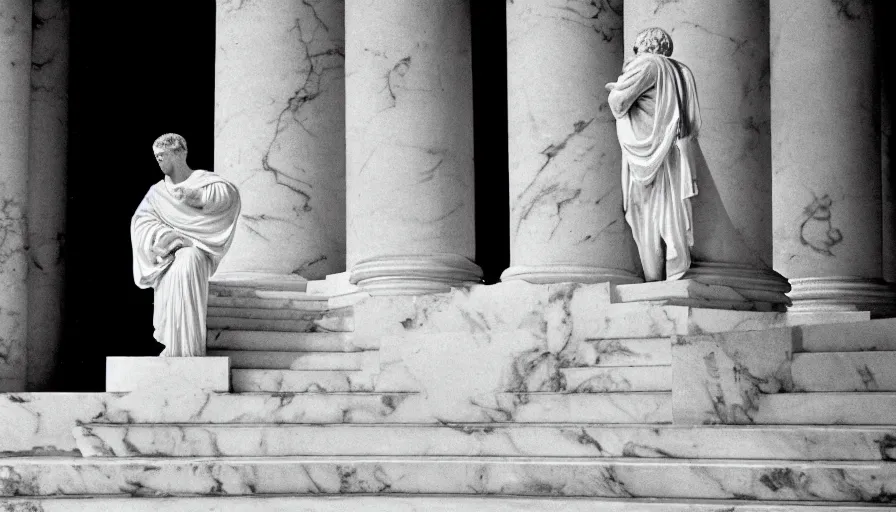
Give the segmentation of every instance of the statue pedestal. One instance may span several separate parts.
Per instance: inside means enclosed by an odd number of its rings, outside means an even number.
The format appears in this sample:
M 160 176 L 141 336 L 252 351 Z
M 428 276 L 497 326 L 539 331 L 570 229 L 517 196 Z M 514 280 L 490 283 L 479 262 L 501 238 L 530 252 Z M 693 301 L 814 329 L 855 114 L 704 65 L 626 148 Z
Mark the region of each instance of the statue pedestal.
M 117 392 L 181 390 L 195 389 L 211 392 L 229 392 L 229 378 L 230 362 L 228 357 L 106 357 L 106 392 Z
M 783 292 L 762 291 L 736 286 L 706 282 L 699 277 L 669 281 L 662 281 L 634 284 L 618 285 L 613 288 L 613 303 L 647 302 L 657 305 L 684 306 L 701 308 L 749 311 L 781 312 L 786 310 L 789 301 Z

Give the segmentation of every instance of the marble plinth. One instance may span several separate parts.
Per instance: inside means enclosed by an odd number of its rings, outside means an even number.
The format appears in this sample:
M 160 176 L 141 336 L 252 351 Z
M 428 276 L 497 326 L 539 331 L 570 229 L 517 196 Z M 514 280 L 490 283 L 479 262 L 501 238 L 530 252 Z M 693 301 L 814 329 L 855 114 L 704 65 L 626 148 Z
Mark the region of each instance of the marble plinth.
M 807 392 L 818 391 L 836 392 L 841 391 L 896 391 L 896 351 L 877 351 L 873 352 L 839 352 L 795 354 L 792 363 L 793 389 Z
M 27 351 L 26 344 L 28 325 L 27 309 L 28 303 L 26 275 L 28 271 L 27 237 L 28 233 L 26 214 L 28 195 L 30 112 L 30 86 L 32 67 L 32 1 L 14 0 L 0 6 L 0 60 L 3 64 L 3 71 L 0 75 L 0 109 L 4 113 L 0 118 L 0 288 L 3 292 L 0 296 L 0 378 L 5 381 L 4 387 L 10 390 L 25 391 L 27 383 Z
M 784 392 L 792 389 L 791 364 L 793 341 L 791 328 L 749 332 L 734 332 L 709 335 L 676 337 L 672 344 L 673 364 L 673 414 L 676 424 L 722 424 L 751 423 L 759 410 L 761 394 Z
M 881 319 L 861 322 L 842 323 L 798 326 L 795 335 L 795 350 L 801 352 L 831 352 L 881 350 L 886 351 L 896 351 L 896 319 Z
M 213 392 L 229 392 L 229 378 L 230 360 L 226 357 L 106 357 L 106 392 L 129 392 L 133 391 L 166 393 L 172 390 L 192 389 Z
M 824 425 L 896 425 L 896 393 L 888 392 L 861 393 L 839 392 L 832 393 L 816 392 L 814 393 L 789 393 L 766 395 L 760 396 L 753 420 L 755 424 Z
M 731 459 L 892 461 L 896 458 L 896 448 L 891 441 L 896 432 L 895 427 L 832 427 L 728 426 L 697 427 L 662 425 L 591 425 L 587 424 L 531 425 L 493 423 L 475 424 L 464 423 L 431 425 L 251 425 L 229 426 L 199 425 L 113 425 L 89 424 L 74 429 L 84 457 L 106 456 L 127 457 L 155 456 L 176 457 L 203 456 L 396 456 L 592 457 L 607 458 Z
M 33 3 L 32 65 L 31 72 L 31 115 L 29 173 L 28 217 L 29 263 L 28 278 L 28 390 L 48 389 L 57 363 L 59 346 L 62 335 L 62 304 L 64 261 L 61 252 L 65 238 L 67 150 L 68 138 L 69 3 L 62 0 L 41 0 Z
M 614 286 L 614 302 L 650 302 L 656 304 L 663 304 L 707 308 L 752 311 L 784 311 L 790 301 L 783 291 L 775 292 L 756 290 L 739 289 L 731 286 L 704 283 L 697 279 L 686 279 Z
M 896 492 L 896 464 L 881 462 L 719 461 L 648 459 L 517 458 L 460 457 L 456 458 L 329 457 L 228 458 L 230 457 L 161 459 L 27 458 L 11 460 L 0 466 L 4 478 L 0 496 L 97 495 L 166 496 L 200 496 L 209 494 L 241 496 L 303 493 L 330 494 L 380 493 L 433 494 L 495 494 L 525 496 L 580 496 L 634 498 L 640 497 L 726 499 L 749 497 L 758 500 L 854 501 L 883 502 Z
M 215 73 L 215 171 L 239 185 L 243 207 L 232 248 L 221 263 L 221 271 L 262 270 L 286 276 L 296 274 L 313 280 L 344 270 L 345 224 L 345 52 L 344 1 L 297 2 L 286 0 L 240 5 L 222 0 L 217 2 Z
M 479 281 L 482 271 L 475 265 L 473 161 L 473 114 L 470 20 L 468 1 L 419 2 L 415 0 L 391 0 L 384 2 L 347 2 L 345 11 L 346 39 L 346 161 L 347 261 L 352 283 L 378 294 L 431 293 Z
M 626 283 L 640 282 L 637 251 L 622 212 L 622 192 L 619 175 L 620 157 L 613 116 L 608 107 L 604 84 L 615 80 L 623 64 L 622 10 L 599 2 L 522 0 L 506 3 L 507 39 L 508 140 L 510 208 L 510 267 L 500 277 L 505 281 L 517 279 L 535 283 L 568 282 L 603 282 Z
M 309 495 L 286 497 L 175 497 L 147 499 L 143 498 L 111 497 L 12 498 L 0 500 L 0 504 L 13 512 L 39 510 L 43 512 L 118 512 L 122 510 L 133 512 L 181 512 L 185 510 L 197 510 L 241 512 L 343 512 L 347 510 L 369 512 L 502 512 L 659 512 L 789 512 L 818 512 L 819 503 L 793 502 L 753 502 L 742 500 L 680 500 L 531 497 L 526 498 L 491 496 L 485 497 L 463 496 L 316 496 Z M 825 512 L 894 512 L 896 508 L 884 505 L 873 507 L 852 503 L 824 504 Z

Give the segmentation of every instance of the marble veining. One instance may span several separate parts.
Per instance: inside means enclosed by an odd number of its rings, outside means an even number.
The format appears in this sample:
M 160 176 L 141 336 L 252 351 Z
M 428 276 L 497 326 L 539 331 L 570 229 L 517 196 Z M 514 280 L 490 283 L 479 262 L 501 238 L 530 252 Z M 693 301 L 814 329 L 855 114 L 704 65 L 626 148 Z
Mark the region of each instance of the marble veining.
M 221 271 L 259 270 L 283 274 L 294 274 L 313 279 L 343 270 L 344 248 L 344 70 L 345 50 L 342 0 L 310 0 L 301 2 L 281 1 L 265 4 L 224 2 L 218 11 L 216 73 L 216 170 L 237 184 L 243 198 L 243 211 L 233 249 L 221 265 Z
M 890 502 L 896 492 L 896 467 L 884 463 L 666 460 L 646 459 L 636 461 L 556 458 L 518 458 L 510 460 L 471 457 L 430 459 L 418 458 L 401 460 L 378 457 L 288 457 L 269 459 L 245 458 L 127 459 L 22 459 L 0 465 L 0 494 L 24 496 L 90 494 L 156 497 L 176 495 L 263 495 L 295 493 L 332 494 L 381 493 L 552 496 L 643 497 L 727 499 Z
M 346 142 L 347 262 L 349 267 L 372 258 L 443 253 L 474 259 L 473 212 L 472 91 L 469 6 L 460 0 L 421 3 L 407 0 L 391 2 L 348 2 L 345 16 L 347 31 L 357 36 L 346 40 Z
M 625 277 L 630 282 L 637 281 L 634 246 L 629 230 L 622 217 L 618 146 L 614 138 L 615 126 L 601 85 L 614 78 L 622 62 L 622 3 L 618 1 L 553 0 L 549 1 L 519 0 L 507 5 L 508 92 L 511 225 L 511 267 L 506 274 L 525 280 L 528 273 L 546 273 L 555 281 L 564 281 L 564 267 L 576 266 L 572 273 L 585 273 L 587 279 L 599 280 L 597 276 Z M 568 276 L 567 281 L 579 280 Z

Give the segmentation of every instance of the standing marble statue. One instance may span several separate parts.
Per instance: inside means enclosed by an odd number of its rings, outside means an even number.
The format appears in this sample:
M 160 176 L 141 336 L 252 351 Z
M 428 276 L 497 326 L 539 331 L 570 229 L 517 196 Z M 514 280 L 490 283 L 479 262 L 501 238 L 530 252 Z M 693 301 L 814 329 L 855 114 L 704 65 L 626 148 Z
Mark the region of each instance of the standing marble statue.
M 693 74 L 686 66 L 670 58 L 673 46 L 670 36 L 660 28 L 648 28 L 638 34 L 634 48 L 635 56 L 624 65 L 623 73 L 616 82 L 607 85 L 609 105 L 617 121 L 617 133 L 622 151 L 622 181 L 625 216 L 637 244 L 646 281 L 673 280 L 681 278 L 691 265 L 690 248 L 694 244 L 693 221 L 690 199 L 697 194 L 696 178 L 699 165 L 704 165 L 697 139 L 700 123 L 699 107 Z
M 131 223 L 134 280 L 138 287 L 154 289 L 154 338 L 166 347 L 160 356 L 205 356 L 206 314 L 209 279 L 231 244 L 240 210 L 240 198 L 236 186 L 210 171 L 190 169 L 186 162 L 187 146 L 182 136 L 167 133 L 153 143 L 153 152 L 165 178 L 152 186 L 136 210 Z

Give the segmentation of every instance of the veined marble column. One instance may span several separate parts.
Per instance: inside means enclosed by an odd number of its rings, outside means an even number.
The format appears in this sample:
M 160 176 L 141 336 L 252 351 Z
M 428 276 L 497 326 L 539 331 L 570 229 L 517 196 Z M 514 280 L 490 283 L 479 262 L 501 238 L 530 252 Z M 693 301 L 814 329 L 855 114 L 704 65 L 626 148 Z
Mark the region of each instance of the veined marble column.
M 788 280 L 772 270 L 772 225 L 770 125 L 768 0 L 626 0 L 624 18 L 627 57 L 632 57 L 635 38 L 641 30 L 653 26 L 663 28 L 672 36 L 674 46 L 672 57 L 689 67 L 695 75 L 702 121 L 699 142 L 710 173 L 696 176 L 699 194 L 692 199 L 694 226 L 693 266 L 685 277 L 710 283 L 732 286 L 758 300 L 787 303 Z
M 777 270 L 791 279 L 794 310 L 859 309 L 878 314 L 896 300 L 882 280 L 880 127 L 877 115 L 880 103 L 879 80 L 875 67 L 874 3 L 870 2 L 847 2 L 771 0 L 771 66 L 772 150 L 774 181 L 774 263 Z
M 27 234 L 26 212 L 28 196 L 28 183 L 32 25 L 32 0 L 7 0 L 0 5 L 0 113 L 0 217 L 0 391 L 24 391 L 26 387 L 27 365 L 27 349 L 26 345 L 28 296 L 26 279 L 28 264 L 26 252 Z
M 481 270 L 472 260 L 475 254 L 474 223 L 473 137 L 470 16 L 468 0 L 381 0 L 346 2 L 347 259 L 352 281 L 373 294 L 411 294 L 437 292 L 480 280 Z
M 267 0 L 259 1 L 217 0 L 215 115 L 215 171 L 234 182 L 241 192 L 242 213 L 233 245 L 219 268 L 219 273 L 248 272 L 301 276 L 311 280 L 344 270 L 345 223 L 344 174 L 345 170 L 344 103 L 344 5 L 342 0 Z
M 67 0 L 35 0 L 33 4 L 33 36 L 32 41 L 30 159 L 28 210 L 29 261 L 28 278 L 28 310 L 27 389 L 36 391 L 48 389 L 57 363 L 57 356 L 62 333 L 62 306 L 64 260 L 62 253 L 65 236 L 66 188 L 68 116 L 69 26 L 69 9 Z
M 622 0 L 517 0 L 506 3 L 508 86 L 511 266 L 502 275 L 502 280 L 520 279 L 535 283 L 568 282 L 613 282 L 619 284 L 640 282 L 637 249 L 623 214 L 620 169 L 621 154 L 616 136 L 615 119 L 609 109 L 604 85 L 617 79 L 623 63 Z

